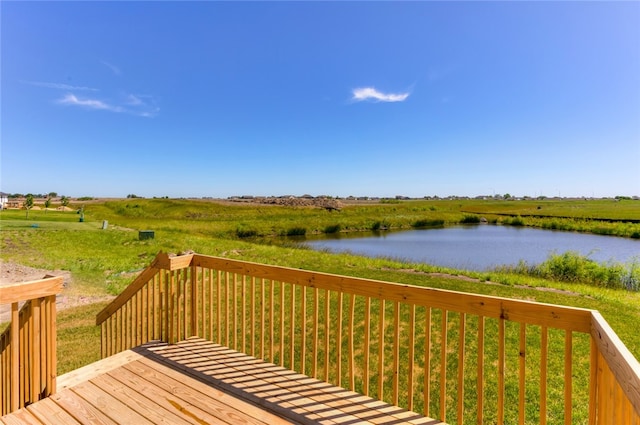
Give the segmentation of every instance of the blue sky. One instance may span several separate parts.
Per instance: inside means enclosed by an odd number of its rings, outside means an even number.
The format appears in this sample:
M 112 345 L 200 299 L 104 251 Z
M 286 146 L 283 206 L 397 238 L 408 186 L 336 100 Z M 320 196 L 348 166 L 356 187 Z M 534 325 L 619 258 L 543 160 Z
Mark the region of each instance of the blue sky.
M 185 197 L 251 195 L 404 196 L 510 194 L 518 196 L 593 196 L 640 195 L 640 2 L 22 2 L 1 2 L 1 190 L 10 193 L 44 193 L 53 191 L 70 196 L 123 197 L 127 195 Z

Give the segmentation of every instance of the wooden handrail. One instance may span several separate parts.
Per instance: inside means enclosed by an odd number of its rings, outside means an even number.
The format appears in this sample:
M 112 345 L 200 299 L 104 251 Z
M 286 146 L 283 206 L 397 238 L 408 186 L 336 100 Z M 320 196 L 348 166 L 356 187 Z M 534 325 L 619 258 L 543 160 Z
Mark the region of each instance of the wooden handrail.
M 3 286 L 0 291 L 0 304 L 11 304 L 11 323 L 0 336 L 0 378 L 2 382 L 0 389 L 0 414 L 10 413 L 28 404 L 55 393 L 56 389 L 56 295 L 63 291 L 63 278 L 48 276 L 40 280 Z M 25 301 L 24 305 L 19 310 L 19 303 Z
M 640 423 L 640 364 L 622 342 L 599 312 L 595 311 L 592 314 L 592 324 L 591 335 L 599 354 L 612 374 L 615 378 L 615 386 L 619 387 L 625 395 L 626 400 L 617 400 L 618 412 L 598 412 L 599 416 L 606 417 L 606 413 L 623 414 L 622 410 L 626 408 L 630 410 L 634 409 Z M 600 392 L 610 392 L 615 398 L 616 392 L 602 379 L 598 384 Z M 617 420 L 612 423 L 623 423 Z M 599 365 L 600 370 L 605 365 Z
M 431 288 L 316 272 L 208 256 L 196 255 L 193 261 L 193 266 L 217 269 L 254 277 L 288 282 L 293 284 L 368 297 L 381 298 L 393 302 L 405 302 L 409 299 L 412 304 L 432 307 L 451 311 L 532 324 L 588 333 L 591 329 L 591 314 L 592 310 L 534 302 Z
M 170 343 L 195 335 L 352 390 L 453 423 L 469 422 L 528 423 L 536 416 L 542 424 L 559 409 L 564 409 L 564 423 L 571 423 L 574 413 L 588 417 L 591 425 L 628 423 L 640 425 L 640 370 L 637 362 L 598 312 L 591 310 L 400 284 L 193 254 L 176 257 L 161 253 L 112 304 L 96 317 L 102 331 L 103 357 L 157 338 Z M 475 393 L 476 412 L 469 412 L 464 399 Z M 589 388 L 574 388 L 576 374 L 589 382 Z M 577 352 L 590 368 L 575 366 Z M 530 403 L 537 404 L 538 409 L 525 409 Z
M 61 293 L 63 288 L 63 278 L 46 275 L 43 279 L 27 282 L 10 284 L 2 286 L 0 292 L 0 305 L 9 304 L 25 301 L 38 298 L 42 298 Z

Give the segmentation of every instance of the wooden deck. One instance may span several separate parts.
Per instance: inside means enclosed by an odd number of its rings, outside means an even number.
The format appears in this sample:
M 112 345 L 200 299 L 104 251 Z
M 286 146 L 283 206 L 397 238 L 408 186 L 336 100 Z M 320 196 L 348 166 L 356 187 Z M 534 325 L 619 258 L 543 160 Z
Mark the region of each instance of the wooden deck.
M 58 392 L 53 396 L 30 405 L 0 419 L 0 423 L 9 424 L 279 424 L 289 423 L 310 424 L 442 424 L 440 422 L 291 371 L 199 338 L 191 338 L 174 345 L 151 343 L 118 354 L 60 377 L 58 381 Z

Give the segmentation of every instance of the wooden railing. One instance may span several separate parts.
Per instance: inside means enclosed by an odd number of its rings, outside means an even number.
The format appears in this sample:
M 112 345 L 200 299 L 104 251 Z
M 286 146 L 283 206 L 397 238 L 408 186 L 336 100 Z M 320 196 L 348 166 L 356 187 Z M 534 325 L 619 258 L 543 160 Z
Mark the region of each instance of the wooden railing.
M 554 423 L 625 424 L 640 425 L 640 366 L 597 311 L 354 278 L 192 254 L 173 257 L 159 253 L 152 265 L 96 317 L 102 332 L 102 356 L 108 356 L 154 339 L 172 343 L 196 335 L 325 381 L 451 423 L 503 424 Z
M 56 369 L 57 365 L 56 350 L 56 297 L 63 289 L 63 277 L 46 277 L 41 280 L 4 286 L 0 286 L 0 305 L 11 304 L 11 319 L 9 324 L 0 335 L 0 416 L 9 413 L 55 393 L 56 389 Z M 25 303 L 19 308 L 21 302 Z

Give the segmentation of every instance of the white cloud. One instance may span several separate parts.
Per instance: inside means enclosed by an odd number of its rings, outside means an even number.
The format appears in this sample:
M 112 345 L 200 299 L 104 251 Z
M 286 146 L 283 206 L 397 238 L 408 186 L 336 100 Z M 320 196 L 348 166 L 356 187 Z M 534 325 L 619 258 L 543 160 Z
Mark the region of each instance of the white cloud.
M 92 109 L 106 110 L 110 110 L 118 112 L 118 108 L 110 105 L 100 100 L 92 99 L 81 99 L 72 94 L 66 94 L 62 99 L 58 100 L 58 103 L 66 105 L 73 105 L 85 107 Z
M 131 94 L 128 94 L 126 98 L 126 103 L 129 105 L 135 106 L 144 105 L 145 103 L 141 98 L 135 95 Z
M 154 105 L 147 105 L 135 96 L 127 99 L 127 104 L 132 106 L 132 108 L 126 108 L 122 106 L 109 103 L 98 99 L 80 98 L 73 94 L 69 93 L 56 102 L 63 105 L 77 106 L 89 109 L 108 111 L 118 113 L 122 113 L 144 117 L 154 117 L 158 114 L 160 109 Z M 133 103 L 135 98 L 139 103 Z
M 100 62 L 104 65 L 108 67 L 114 74 L 119 76 L 123 74 L 122 73 L 120 69 L 116 66 L 106 61 L 102 60 Z
M 95 91 L 98 91 L 99 89 L 89 87 L 68 85 L 68 84 L 48 82 L 32 81 L 22 81 L 23 83 L 41 87 L 56 89 L 67 90 Z
M 401 102 L 405 100 L 409 97 L 410 93 L 383 93 L 379 91 L 372 87 L 366 87 L 362 88 L 357 88 L 352 91 L 353 95 L 352 100 L 356 101 L 360 101 L 371 100 L 382 102 Z

